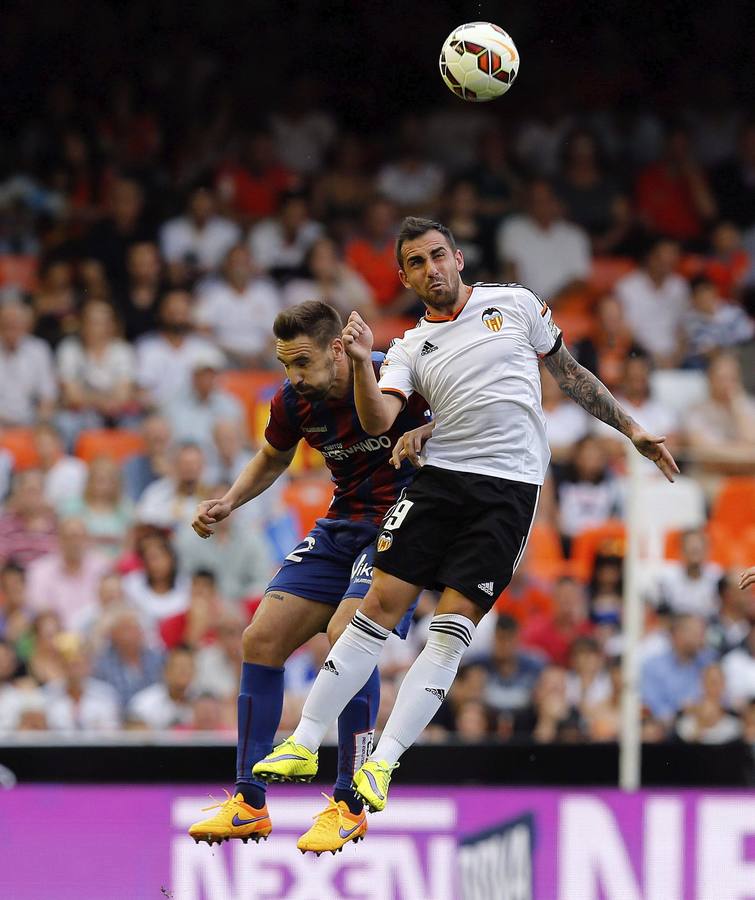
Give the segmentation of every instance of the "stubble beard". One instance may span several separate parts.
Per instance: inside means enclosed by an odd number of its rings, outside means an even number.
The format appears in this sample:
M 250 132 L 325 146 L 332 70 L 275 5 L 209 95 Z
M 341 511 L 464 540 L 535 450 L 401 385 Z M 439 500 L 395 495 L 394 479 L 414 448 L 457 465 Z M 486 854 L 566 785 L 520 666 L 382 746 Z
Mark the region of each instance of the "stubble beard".
M 456 304 L 458 298 L 461 279 L 457 271 L 455 282 L 452 282 L 447 290 L 440 293 L 429 291 L 420 297 L 424 304 L 433 311 L 442 314 L 447 314 L 451 312 Z

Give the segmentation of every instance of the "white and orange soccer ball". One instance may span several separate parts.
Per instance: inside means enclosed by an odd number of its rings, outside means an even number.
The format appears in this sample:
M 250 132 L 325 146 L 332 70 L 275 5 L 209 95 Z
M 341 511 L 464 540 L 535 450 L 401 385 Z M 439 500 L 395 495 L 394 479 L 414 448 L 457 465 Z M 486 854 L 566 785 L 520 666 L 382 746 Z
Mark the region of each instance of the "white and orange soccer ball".
M 439 62 L 441 75 L 448 88 L 464 100 L 482 102 L 494 99 L 507 92 L 515 80 L 519 66 L 519 55 L 513 40 L 501 27 L 489 22 L 466 23 L 454 29 L 443 44 Z

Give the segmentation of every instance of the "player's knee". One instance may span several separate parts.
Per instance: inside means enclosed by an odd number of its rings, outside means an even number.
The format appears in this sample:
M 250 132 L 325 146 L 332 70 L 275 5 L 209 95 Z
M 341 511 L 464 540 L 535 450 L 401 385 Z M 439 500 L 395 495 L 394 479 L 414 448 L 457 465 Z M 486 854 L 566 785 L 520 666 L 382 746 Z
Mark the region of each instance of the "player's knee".
M 280 633 L 253 622 L 244 629 L 242 639 L 243 657 L 245 662 L 275 667 L 283 666 L 287 657 L 286 649 L 283 645 Z
M 405 608 L 401 604 L 400 599 L 373 583 L 364 599 L 361 609 L 364 615 L 387 628 L 393 628 L 400 620 Z
M 343 632 L 349 620 L 345 619 L 337 619 L 334 617 L 327 626 L 327 636 L 331 646 L 336 642 Z

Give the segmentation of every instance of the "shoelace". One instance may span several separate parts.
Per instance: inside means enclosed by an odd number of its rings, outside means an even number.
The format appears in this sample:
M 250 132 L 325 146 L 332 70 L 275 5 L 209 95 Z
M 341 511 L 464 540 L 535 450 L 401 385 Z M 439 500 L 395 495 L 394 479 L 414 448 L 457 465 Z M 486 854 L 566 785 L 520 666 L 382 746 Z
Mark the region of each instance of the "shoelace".
M 210 794 L 210 799 L 216 802 L 211 805 L 207 807 L 203 807 L 201 811 L 209 811 L 217 808 L 221 808 L 225 806 L 228 802 L 233 800 L 232 795 L 226 790 L 228 789 L 223 789 L 226 796 L 226 801 L 219 801 Z
M 382 774 L 390 776 L 392 772 L 400 766 L 400 763 L 398 762 L 391 764 L 378 762 L 374 762 L 376 769 Z
M 328 801 L 328 806 L 326 809 L 312 817 L 316 823 L 314 827 L 316 829 L 320 826 L 324 828 L 327 817 L 334 813 L 338 816 L 339 823 L 339 827 L 346 830 L 347 823 L 344 817 L 342 809 L 334 798 L 322 792 L 322 796 Z M 352 822 L 351 825 L 356 824 Z

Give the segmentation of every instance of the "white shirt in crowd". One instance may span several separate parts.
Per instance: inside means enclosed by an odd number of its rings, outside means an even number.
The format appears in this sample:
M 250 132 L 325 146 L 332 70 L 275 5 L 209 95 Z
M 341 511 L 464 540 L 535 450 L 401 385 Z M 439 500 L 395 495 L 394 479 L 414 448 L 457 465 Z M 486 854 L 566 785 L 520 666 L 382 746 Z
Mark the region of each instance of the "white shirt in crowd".
M 216 354 L 218 350 L 207 340 L 195 335 L 187 335 L 180 345 L 176 346 L 158 333 L 144 336 L 137 344 L 137 379 L 139 386 L 149 392 L 155 405 L 162 406 L 172 400 L 176 395 L 189 389 L 196 360 L 204 358 L 209 354 Z
M 620 514 L 623 499 L 621 482 L 613 476 L 609 476 L 596 483 L 585 481 L 575 481 L 565 480 L 558 486 L 559 516 L 559 528 L 563 535 L 575 536 L 588 529 L 599 526 L 607 520 Z
M 644 270 L 639 269 L 623 277 L 616 285 L 616 293 L 622 304 L 624 316 L 638 342 L 648 353 L 659 356 L 671 355 L 676 351 L 684 317 L 689 309 L 689 288 L 685 279 L 675 274 L 669 275 L 659 287 Z
M 50 505 L 57 508 L 68 500 L 80 498 L 83 494 L 88 476 L 88 468 L 86 463 L 77 457 L 69 456 L 61 456 L 44 475 L 44 492 L 45 498 Z
M 225 349 L 240 355 L 255 356 L 264 353 L 270 345 L 273 322 L 281 307 L 278 292 L 273 283 L 266 279 L 252 279 L 243 292 L 239 292 L 226 281 L 219 281 L 209 285 L 199 295 L 195 314 L 196 324 L 212 330 L 214 339 Z
M 301 226 L 292 242 L 286 241 L 281 224 L 275 218 L 261 221 L 251 229 L 249 237 L 249 249 L 254 260 L 263 270 L 270 270 L 275 268 L 296 269 L 302 266 L 308 250 L 323 232 L 322 224 L 312 221 L 306 222 Z
M 62 381 L 80 384 L 91 390 L 104 394 L 109 393 L 125 382 L 134 382 L 136 375 L 136 358 L 133 348 L 125 341 L 117 339 L 110 342 L 101 357 L 94 357 L 88 353 L 78 338 L 72 336 L 64 339 L 59 346 L 57 352 L 58 373 Z
M 521 286 L 475 285 L 466 304 L 452 317 L 425 317 L 390 348 L 381 371 L 380 389 L 407 397 L 416 391 L 426 399 L 435 416 L 436 426 L 422 453 L 426 464 L 454 471 L 471 472 L 542 485 L 550 456 L 542 407 L 538 358 L 552 352 L 562 334 L 553 321 L 549 307 L 529 290 Z
M 545 230 L 528 215 L 516 215 L 508 219 L 500 226 L 497 236 L 498 257 L 501 262 L 515 264 L 518 280 L 546 299 L 574 280 L 588 278 L 591 268 L 591 250 L 588 236 L 579 226 L 563 221 L 557 221 Z
M 169 592 L 158 594 L 152 589 L 147 580 L 146 574 L 142 571 L 132 571 L 123 578 L 123 588 L 127 603 L 139 613 L 146 627 L 152 629 L 165 619 L 175 616 L 186 611 L 189 605 L 189 590 L 188 583 L 179 576 L 176 580 L 174 587 Z
M 384 196 L 401 206 L 416 206 L 421 213 L 423 205 L 435 201 L 443 186 L 444 178 L 442 170 L 434 163 L 423 162 L 412 168 L 405 167 L 400 164 L 389 164 L 378 173 L 376 191 L 380 196 Z
M 552 449 L 572 446 L 590 431 L 590 416 L 584 409 L 569 401 L 564 401 L 554 408 L 544 410 L 549 445 Z
M 69 696 L 62 682 L 52 682 L 43 689 L 47 700 L 45 710 L 48 725 L 51 730 L 67 731 L 72 730 L 114 730 L 120 728 L 119 702 L 117 694 L 111 685 L 89 677 L 85 682 L 82 697 L 76 702 Z
M 175 481 L 170 477 L 164 477 L 149 484 L 140 497 L 136 510 L 136 520 L 141 523 L 153 525 L 159 528 L 173 529 L 177 526 L 190 523 L 197 505 L 204 498 L 198 494 L 186 495 L 177 494 Z
M 54 401 L 58 393 L 52 353 L 46 342 L 34 336 L 27 335 L 21 339 L 15 351 L 10 352 L 4 344 L 0 341 L 0 420 L 13 425 L 33 425 L 36 419 L 35 404 L 39 401 Z
M 745 645 L 734 649 L 724 656 L 722 662 L 722 669 L 725 677 L 727 689 L 727 696 L 733 707 L 738 709 L 755 697 L 755 658 Z
M 190 260 L 205 272 L 217 269 L 230 249 L 241 240 L 241 231 L 235 223 L 221 216 L 212 217 L 201 229 L 188 217 L 182 216 L 170 220 L 163 225 L 160 231 L 160 244 L 163 257 L 170 263 Z
M 698 578 L 691 578 L 682 562 L 670 561 L 665 563 L 657 579 L 653 596 L 655 603 L 666 603 L 675 614 L 690 614 L 709 619 L 718 613 L 719 605 L 718 584 L 723 573 L 722 568 L 713 562 L 705 563 Z
M 216 644 L 203 647 L 196 653 L 196 673 L 193 682 L 193 690 L 197 695 L 210 694 L 221 699 L 232 697 L 236 695 L 238 691 L 239 674 L 237 669 L 233 663 L 223 651 L 221 647 Z
M 138 692 L 132 697 L 127 706 L 126 717 L 129 721 L 141 722 L 149 728 L 156 730 L 164 730 L 180 725 L 191 724 L 193 716 L 192 709 L 190 702 L 178 702 L 172 699 L 165 684 L 161 683 L 156 683 Z
M 303 115 L 294 117 L 284 116 L 273 116 L 271 122 L 272 130 L 275 137 L 278 157 L 283 165 L 295 172 L 306 175 L 316 172 L 322 167 L 326 151 L 336 137 L 337 128 L 334 119 L 327 113 L 315 109 Z

